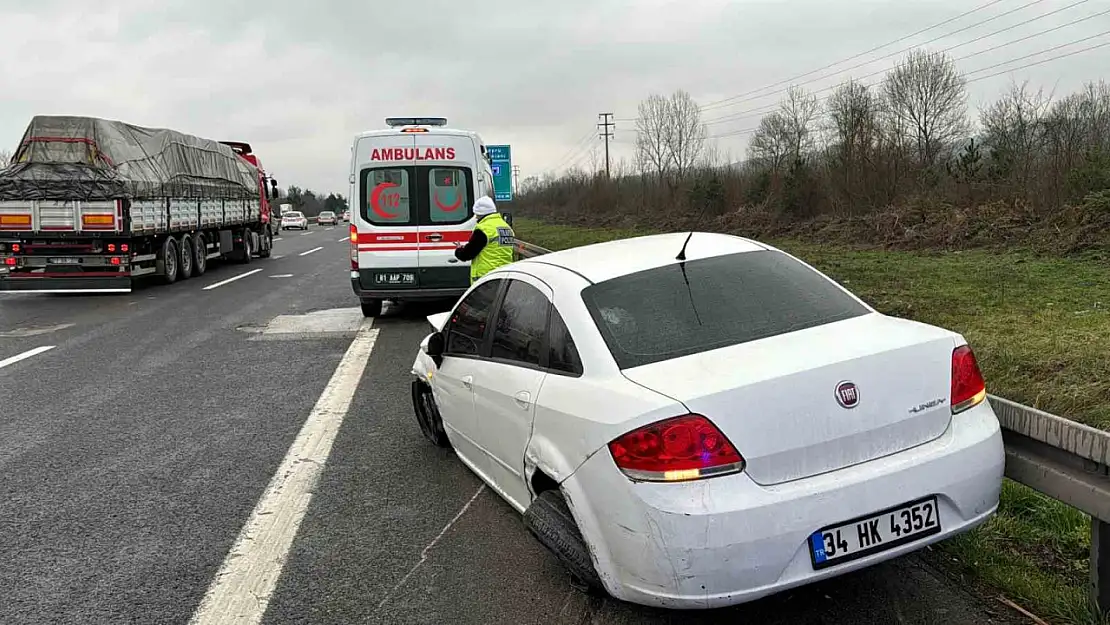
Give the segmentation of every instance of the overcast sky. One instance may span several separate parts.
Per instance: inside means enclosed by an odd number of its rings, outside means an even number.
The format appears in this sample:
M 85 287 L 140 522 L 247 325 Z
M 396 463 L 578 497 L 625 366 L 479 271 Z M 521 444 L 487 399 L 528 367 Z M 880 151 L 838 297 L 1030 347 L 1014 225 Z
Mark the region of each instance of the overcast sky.
M 638 101 L 650 93 L 686 89 L 702 105 L 765 87 L 882 45 L 985 4 L 987 0 L 566 0 L 540 3 L 533 0 L 436 1 L 274 0 L 253 3 L 219 0 L 0 0 L 0 149 L 12 150 L 34 114 L 72 114 L 113 118 L 141 125 L 171 128 L 211 138 L 249 141 L 280 183 L 345 194 L 350 140 L 354 133 L 383 126 L 386 115 L 445 115 L 453 126 L 479 130 L 489 144 L 509 143 L 524 177 L 560 165 L 590 166 L 589 149 L 602 146 L 597 138 L 576 144 L 595 129 L 599 112 L 613 112 L 618 120 L 633 119 Z M 951 50 L 953 57 L 966 56 L 1110 9 L 1110 0 L 1089 0 L 1048 16 L 1078 0 L 1045 0 L 961 33 L 952 32 L 1026 5 L 1032 0 L 998 0 L 992 6 L 924 34 L 795 81 L 815 90 L 893 66 L 901 55 L 879 58 L 951 33 L 926 47 L 939 51 L 1032 19 L 1029 24 Z M 1025 81 L 1064 94 L 1108 75 L 1109 47 L 968 84 L 971 106 L 991 100 L 1012 80 Z M 1109 34 L 1019 61 L 1027 55 L 1110 31 L 1110 13 L 958 62 L 965 72 L 1015 61 L 968 77 L 975 78 L 1109 41 Z M 710 136 L 754 128 L 760 111 L 775 103 L 784 84 L 703 113 L 706 120 L 735 115 L 735 120 L 709 125 Z M 632 121 L 618 121 L 613 160 L 631 157 L 635 139 Z M 713 140 L 735 160 L 743 157 L 746 133 Z

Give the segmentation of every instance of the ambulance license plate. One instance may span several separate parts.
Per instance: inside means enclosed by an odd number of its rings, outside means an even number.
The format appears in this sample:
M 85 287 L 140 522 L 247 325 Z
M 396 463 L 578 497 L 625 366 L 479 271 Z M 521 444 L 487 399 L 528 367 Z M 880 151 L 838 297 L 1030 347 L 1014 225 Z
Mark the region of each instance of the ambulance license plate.
M 406 285 L 415 283 L 415 273 L 377 273 L 375 280 L 376 284 L 397 285 Z
M 815 532 L 810 537 L 810 550 L 813 569 L 818 570 L 894 548 L 937 533 L 941 531 L 937 498 L 931 496 L 926 498 L 901 505 L 876 514 L 835 525 Z

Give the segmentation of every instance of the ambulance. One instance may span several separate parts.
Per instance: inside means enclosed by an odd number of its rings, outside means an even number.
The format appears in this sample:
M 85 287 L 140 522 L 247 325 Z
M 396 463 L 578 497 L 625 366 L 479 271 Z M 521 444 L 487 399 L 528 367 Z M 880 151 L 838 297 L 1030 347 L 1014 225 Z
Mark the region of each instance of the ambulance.
M 484 142 L 477 132 L 447 128 L 447 119 L 434 117 L 386 118 L 387 129 L 368 131 L 355 135 L 351 149 L 350 174 L 350 280 L 365 317 L 379 316 L 384 301 L 455 300 L 469 288 L 469 262 L 459 261 L 454 255 L 455 247 L 468 241 L 476 222 L 471 210 L 476 199 L 484 194 L 494 198 L 492 167 Z

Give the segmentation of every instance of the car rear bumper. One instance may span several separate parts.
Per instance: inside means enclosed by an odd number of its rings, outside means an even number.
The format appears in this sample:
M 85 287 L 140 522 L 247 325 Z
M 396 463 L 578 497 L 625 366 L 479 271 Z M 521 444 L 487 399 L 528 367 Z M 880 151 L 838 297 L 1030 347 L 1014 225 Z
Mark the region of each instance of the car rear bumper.
M 467 291 L 467 287 L 437 288 L 379 289 L 369 289 L 363 288 L 360 279 L 352 275 L 351 282 L 352 288 L 356 296 L 361 300 L 419 301 L 446 300 L 456 300 Z
M 988 401 L 954 417 L 949 428 L 938 440 L 882 458 L 825 474 L 764 488 L 742 474 L 676 484 L 634 483 L 622 475 L 607 452 L 596 453 L 562 484 L 608 591 L 620 600 L 667 608 L 713 608 L 747 602 L 794 587 L 864 568 L 972 529 L 985 521 L 997 510 L 1005 461 L 999 425 Z M 813 567 L 809 545 L 810 534 L 820 529 L 932 495 L 937 495 L 941 532 L 903 545 L 817 571 Z

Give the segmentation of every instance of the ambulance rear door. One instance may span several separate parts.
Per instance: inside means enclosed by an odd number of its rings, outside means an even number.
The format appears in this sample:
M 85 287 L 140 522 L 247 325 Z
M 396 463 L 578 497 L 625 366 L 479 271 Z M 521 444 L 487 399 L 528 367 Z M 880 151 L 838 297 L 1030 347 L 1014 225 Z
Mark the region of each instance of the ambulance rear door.
M 468 133 L 434 132 L 414 134 L 418 160 L 416 164 L 418 203 L 421 207 L 419 230 L 419 251 L 420 283 L 422 288 L 437 289 L 466 288 L 469 284 L 469 263 L 459 261 L 454 254 L 456 244 L 468 242 L 476 222 L 471 211 L 479 188 L 475 174 L 480 170 L 480 158 L 474 140 Z
M 416 152 L 413 135 L 399 132 L 363 137 L 359 141 L 356 153 L 357 172 L 355 182 L 359 200 L 355 216 L 358 233 L 358 261 L 361 288 L 371 290 L 419 289 L 419 202 Z

